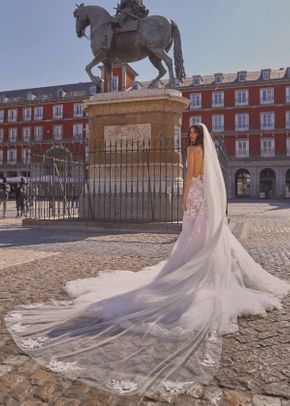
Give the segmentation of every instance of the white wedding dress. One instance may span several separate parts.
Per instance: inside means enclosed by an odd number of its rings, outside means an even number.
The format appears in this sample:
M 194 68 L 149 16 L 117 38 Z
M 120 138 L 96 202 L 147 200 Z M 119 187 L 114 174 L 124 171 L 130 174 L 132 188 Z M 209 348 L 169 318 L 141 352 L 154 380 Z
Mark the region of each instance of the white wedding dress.
M 67 282 L 66 291 L 75 298 L 70 301 L 58 301 L 19 306 L 5 317 L 6 325 L 13 338 L 22 351 L 53 371 L 61 372 L 67 376 L 119 394 L 146 394 L 165 391 L 173 393 L 183 392 L 196 383 L 208 383 L 218 370 L 222 347 L 221 335 L 238 330 L 237 317 L 248 314 L 265 314 L 266 309 L 281 308 L 281 298 L 290 291 L 290 285 L 266 272 L 259 264 L 254 261 L 230 231 L 226 219 L 226 195 L 223 177 L 213 142 L 204 125 L 204 176 L 193 178 L 187 198 L 187 210 L 184 215 L 182 230 L 167 260 L 151 267 L 147 267 L 136 273 L 124 270 L 101 273 L 95 278 Z

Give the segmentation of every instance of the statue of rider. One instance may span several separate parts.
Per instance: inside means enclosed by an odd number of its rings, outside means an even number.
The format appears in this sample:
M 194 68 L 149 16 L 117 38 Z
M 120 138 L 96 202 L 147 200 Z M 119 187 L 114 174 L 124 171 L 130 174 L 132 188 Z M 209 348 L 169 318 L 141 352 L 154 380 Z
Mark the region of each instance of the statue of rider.
M 144 6 L 142 0 L 121 0 L 118 4 L 116 10 L 116 14 L 111 20 L 108 25 L 107 33 L 107 37 L 105 49 L 110 50 L 113 36 L 114 34 L 114 27 L 122 28 L 122 27 L 127 19 L 135 19 L 139 20 L 145 17 L 149 14 L 149 10 Z

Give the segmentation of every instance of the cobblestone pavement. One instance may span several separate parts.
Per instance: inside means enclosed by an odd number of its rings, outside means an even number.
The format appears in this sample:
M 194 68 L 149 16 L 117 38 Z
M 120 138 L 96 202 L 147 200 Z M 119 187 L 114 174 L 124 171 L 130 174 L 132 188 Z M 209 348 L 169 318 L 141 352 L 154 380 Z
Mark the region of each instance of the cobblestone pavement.
M 50 298 L 60 300 L 68 298 L 63 288 L 66 281 L 83 277 L 95 276 L 99 270 L 110 269 L 129 269 L 138 271 L 144 266 L 151 265 L 158 262 L 166 257 L 176 239 L 176 235 L 170 234 L 138 233 L 116 233 L 110 234 L 62 230 L 22 228 L 10 204 L 7 219 L 0 219 L 0 329 L 0 405 L 39 406 L 135 406 L 138 402 L 137 398 L 119 398 L 79 382 L 73 382 L 59 374 L 48 371 L 21 353 L 5 329 L 3 318 L 7 312 L 19 304 L 43 301 Z M 290 406 L 290 296 L 283 301 L 284 307 L 282 311 L 273 311 L 265 317 L 252 316 L 240 318 L 239 322 L 240 332 L 224 336 L 223 354 L 220 371 L 208 387 L 197 386 L 184 396 L 149 399 L 143 401 L 144 406 L 159 406 L 169 404 L 177 406 L 225 405 L 234 406 L 252 405 L 257 406 Z M 282 278 L 290 279 L 290 204 L 286 202 L 238 202 L 230 204 L 231 229 L 254 258 L 258 262 L 270 272 Z

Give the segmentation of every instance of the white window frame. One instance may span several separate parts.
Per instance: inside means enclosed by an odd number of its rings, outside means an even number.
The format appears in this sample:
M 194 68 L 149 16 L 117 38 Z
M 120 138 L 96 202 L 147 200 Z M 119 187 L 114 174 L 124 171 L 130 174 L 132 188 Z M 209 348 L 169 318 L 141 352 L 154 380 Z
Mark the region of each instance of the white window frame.
M 247 139 L 237 139 L 235 142 L 235 156 L 238 158 L 245 158 L 249 157 L 249 140 Z
M 247 77 L 247 73 L 245 72 L 238 72 L 238 81 L 241 82 L 245 82 Z
M 286 103 L 290 103 L 290 87 L 286 87 L 285 90 L 285 95 Z
M 260 129 L 263 130 L 274 130 L 275 128 L 275 113 L 273 112 L 261 112 L 260 115 Z M 264 124 L 264 115 L 271 115 L 271 126 L 265 125 Z
M 274 88 L 261 88 L 260 91 L 260 104 L 273 104 L 274 102 Z M 265 92 L 271 93 L 269 94 L 272 95 L 268 98 L 267 96 L 264 100 L 264 96 L 263 98 Z
M 75 123 L 73 126 L 73 138 L 79 140 L 81 140 L 83 137 L 83 133 L 84 127 L 82 123 Z
M 55 141 L 59 141 L 63 139 L 63 126 L 61 125 L 54 125 L 53 128 L 53 137 Z
M 17 122 L 17 116 L 18 114 L 17 109 L 9 109 L 8 112 L 8 122 Z
M 260 153 L 261 157 L 274 157 L 275 155 L 275 139 L 273 138 L 261 138 L 260 143 Z M 265 143 L 269 143 L 269 147 L 265 148 L 264 147 Z
M 202 116 L 190 116 L 189 121 L 189 125 L 191 126 L 193 125 L 202 123 Z
M 74 117 L 83 117 L 84 113 L 83 109 L 83 105 L 79 103 L 75 103 L 74 106 Z
M 286 140 L 286 152 L 287 156 L 290 156 L 290 137 L 287 137 Z
M 0 150 L 0 164 L 3 164 L 3 159 L 4 155 L 3 150 Z
M 202 108 L 202 94 L 200 93 L 192 93 L 190 96 L 190 109 L 198 109 Z M 194 101 L 198 101 L 198 103 L 194 104 Z
M 63 117 L 63 106 L 62 104 L 58 104 L 53 106 L 53 118 L 56 119 L 62 119 Z
M 31 138 L 32 131 L 31 127 L 23 127 L 22 132 L 22 136 L 23 142 L 30 142 Z
M 21 152 L 22 163 L 26 164 L 30 163 L 31 159 L 31 152 L 30 148 L 23 148 Z
M 223 91 L 219 91 L 217 92 L 213 92 L 212 95 L 212 107 L 223 107 L 224 105 L 224 93 Z M 220 100 L 216 102 L 216 96 L 220 96 Z
M 34 108 L 34 120 L 43 120 L 43 108 L 42 106 L 38 106 Z
M 3 143 L 4 141 L 4 129 L 2 128 L 0 128 L 0 143 Z
M 237 106 L 241 106 L 248 105 L 249 103 L 249 92 L 246 88 L 245 90 L 236 90 L 235 93 L 235 105 Z M 245 101 L 240 101 L 239 99 L 239 95 L 245 95 L 244 100 Z
M 262 73 L 262 80 L 270 80 L 271 72 L 267 70 L 263 70 Z
M 115 92 L 119 90 L 119 77 L 118 75 L 114 75 L 112 81 L 112 88 L 113 92 Z
M 10 143 L 16 143 L 17 141 L 18 133 L 17 128 L 13 127 L 14 128 L 9 128 L 8 131 L 8 139 Z
M 218 115 L 213 115 L 212 118 L 212 131 L 215 132 L 223 132 L 224 130 L 224 115 L 222 114 Z M 216 126 L 217 122 L 217 118 L 219 118 L 220 122 L 220 125 Z
M 32 111 L 31 107 L 26 108 L 28 107 L 24 108 L 23 109 L 23 121 L 31 121 L 32 119 Z
M 249 114 L 247 113 L 237 113 L 235 116 L 235 130 L 238 131 L 248 131 L 249 129 Z M 245 117 L 245 124 L 241 124 L 240 119 L 240 117 Z
M 8 149 L 7 152 L 7 164 L 16 164 L 17 162 L 17 150 L 15 149 Z M 10 155 L 11 153 L 14 157 L 14 159 L 12 160 L 10 159 Z
M 286 111 L 285 114 L 285 127 L 286 129 L 290 129 L 290 111 Z
M 34 138 L 35 142 L 41 142 L 43 139 L 43 126 L 37 126 L 35 127 L 34 128 Z
M 4 120 L 4 110 L 0 110 L 0 122 L 2 122 L 3 124 Z

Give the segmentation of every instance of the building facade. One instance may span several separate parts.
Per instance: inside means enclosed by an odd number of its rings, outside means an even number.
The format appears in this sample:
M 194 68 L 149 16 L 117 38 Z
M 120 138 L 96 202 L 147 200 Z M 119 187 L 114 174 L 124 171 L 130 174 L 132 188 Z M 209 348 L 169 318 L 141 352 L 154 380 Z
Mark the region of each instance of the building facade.
M 242 71 L 228 74 L 219 73 L 205 76 L 195 75 L 187 78 L 179 88 L 183 95 L 191 101 L 188 109 L 183 113 L 182 140 L 186 145 L 188 128 L 195 123 L 202 122 L 206 124 L 215 140 L 222 146 L 223 156 L 228 161 L 224 168 L 229 198 L 290 198 L 290 68 L 266 69 L 253 72 Z M 102 87 L 98 88 L 90 82 L 33 89 L 0 92 L 0 175 L 8 177 L 28 175 L 27 170 L 32 147 L 40 144 L 48 149 L 57 146 L 71 152 L 77 147 L 86 148 L 89 132 L 86 115 L 82 108 L 83 101 L 96 93 L 106 91 L 107 85 L 105 81 Z M 137 73 L 128 65 L 120 65 L 113 68 L 113 87 L 115 91 L 135 90 L 146 87 L 148 83 L 136 81 Z M 160 82 L 157 87 L 163 87 L 167 82 Z
M 182 94 L 190 99 L 190 105 L 183 117 L 183 130 L 184 136 L 189 126 L 195 123 L 202 122 L 206 124 L 214 138 L 224 146 L 228 156 L 227 174 L 226 179 L 229 198 L 245 197 L 258 198 L 281 198 L 290 197 L 290 68 L 282 69 L 277 70 L 265 69 L 254 72 L 241 71 L 236 73 L 226 74 L 218 73 L 206 76 L 193 76 L 187 79 L 181 88 Z

